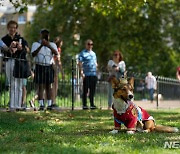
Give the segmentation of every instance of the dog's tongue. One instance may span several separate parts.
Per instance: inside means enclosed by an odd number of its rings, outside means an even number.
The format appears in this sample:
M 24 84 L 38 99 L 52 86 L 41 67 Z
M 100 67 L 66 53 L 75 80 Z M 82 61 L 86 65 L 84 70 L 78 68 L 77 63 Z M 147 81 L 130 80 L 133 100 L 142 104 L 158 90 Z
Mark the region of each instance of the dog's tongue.
M 134 103 L 130 100 L 127 100 L 127 103 L 130 105 Z

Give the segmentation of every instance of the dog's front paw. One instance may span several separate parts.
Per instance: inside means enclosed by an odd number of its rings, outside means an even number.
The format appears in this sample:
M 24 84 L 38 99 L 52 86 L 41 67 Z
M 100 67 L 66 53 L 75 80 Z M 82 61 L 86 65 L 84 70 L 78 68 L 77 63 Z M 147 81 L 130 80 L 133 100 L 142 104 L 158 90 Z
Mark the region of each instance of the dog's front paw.
M 128 131 L 125 133 L 130 134 L 134 134 L 136 132 L 134 131 Z
M 144 130 L 141 132 L 145 133 L 149 133 L 149 130 Z
M 135 129 L 139 132 L 143 132 L 143 129 L 139 128 Z
M 117 134 L 118 132 L 118 130 L 113 129 L 113 130 L 108 133 L 112 134 Z

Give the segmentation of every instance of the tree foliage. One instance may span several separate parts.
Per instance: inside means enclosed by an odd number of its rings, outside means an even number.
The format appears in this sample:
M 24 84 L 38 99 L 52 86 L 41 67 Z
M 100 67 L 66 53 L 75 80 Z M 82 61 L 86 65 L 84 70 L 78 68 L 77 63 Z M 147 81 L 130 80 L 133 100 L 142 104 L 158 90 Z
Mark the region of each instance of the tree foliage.
M 35 14 L 33 23 L 29 23 L 27 26 L 27 37 L 30 42 L 38 39 L 40 28 L 48 28 L 51 33 L 51 39 L 58 35 L 62 36 L 64 41 L 64 55 L 71 54 L 69 55 L 74 55 L 80 52 L 84 46 L 84 42 L 87 38 L 91 38 L 94 42 L 94 49 L 97 54 L 100 67 L 106 67 L 108 61 L 111 57 L 113 51 L 118 49 L 122 51 L 128 69 L 137 72 L 146 73 L 147 71 L 151 71 L 155 74 L 171 77 L 175 77 L 176 68 L 180 63 L 180 51 L 179 42 L 180 38 L 179 19 L 179 11 L 178 9 L 180 2 L 173 0 L 129 0 L 59 0 L 49 0 L 45 1 L 41 0 L 33 1 L 35 0 L 30 0 L 25 3 L 35 3 L 38 7 L 36 14 Z M 74 34 L 80 34 L 80 40 L 75 40 Z

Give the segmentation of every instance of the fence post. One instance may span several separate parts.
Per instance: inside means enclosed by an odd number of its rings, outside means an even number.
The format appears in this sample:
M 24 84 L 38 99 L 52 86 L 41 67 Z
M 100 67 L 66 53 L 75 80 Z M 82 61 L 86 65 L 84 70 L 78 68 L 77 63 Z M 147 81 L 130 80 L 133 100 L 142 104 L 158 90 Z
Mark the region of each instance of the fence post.
M 72 57 L 72 110 L 74 110 L 74 59 Z
M 157 82 L 157 92 L 156 103 L 156 107 L 158 110 L 159 105 L 159 101 L 158 97 L 159 93 L 159 77 L 158 75 L 156 80 Z

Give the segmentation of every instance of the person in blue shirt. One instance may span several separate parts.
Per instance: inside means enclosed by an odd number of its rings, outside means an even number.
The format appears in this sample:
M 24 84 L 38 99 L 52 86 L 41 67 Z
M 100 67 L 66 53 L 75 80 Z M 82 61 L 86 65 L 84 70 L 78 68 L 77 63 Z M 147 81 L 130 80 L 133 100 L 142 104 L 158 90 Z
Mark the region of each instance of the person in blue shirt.
M 93 45 L 93 41 L 89 39 L 85 42 L 85 49 L 81 51 L 78 58 L 79 60 L 80 73 L 83 79 L 83 93 L 82 95 L 83 109 L 88 109 L 87 102 L 87 96 L 89 93 L 90 105 L 90 109 L 94 109 L 98 108 L 94 105 L 94 98 L 96 86 L 97 80 L 97 73 L 96 75 L 97 67 L 97 62 L 96 53 L 92 51 Z

